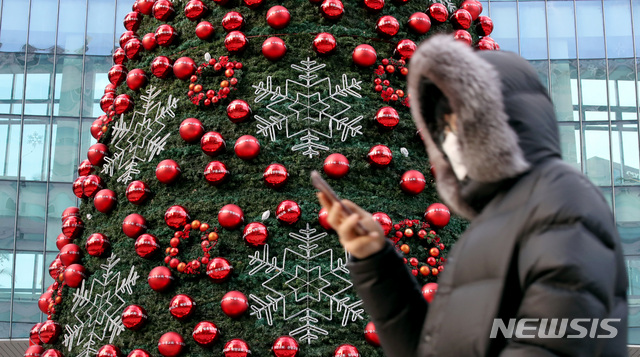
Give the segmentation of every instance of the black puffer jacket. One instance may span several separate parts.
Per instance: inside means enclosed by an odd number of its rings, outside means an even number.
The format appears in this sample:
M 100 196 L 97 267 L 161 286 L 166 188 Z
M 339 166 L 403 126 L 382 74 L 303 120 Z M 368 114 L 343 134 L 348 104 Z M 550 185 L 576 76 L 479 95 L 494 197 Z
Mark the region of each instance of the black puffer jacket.
M 435 166 L 438 190 L 448 207 L 473 222 L 453 248 L 440 280 L 437 295 L 431 304 L 426 303 L 415 280 L 389 243 L 382 252 L 363 260 L 350 262 L 349 267 L 354 284 L 375 324 L 385 353 L 390 357 L 435 356 L 626 356 L 627 314 L 626 290 L 627 280 L 620 242 L 609 207 L 599 191 L 587 178 L 562 161 L 557 127 L 552 104 L 532 67 L 518 55 L 502 52 L 474 52 L 467 46 L 443 36 L 437 36 L 422 44 L 412 59 L 409 83 L 414 118 L 423 135 L 431 163 Z M 585 338 L 529 338 L 527 334 L 537 334 L 537 329 L 525 330 L 525 336 L 507 338 L 499 330 L 496 338 L 490 338 L 493 322 L 497 317 L 508 325 L 508 318 L 531 319 L 526 326 L 539 326 L 546 319 L 605 318 L 620 319 L 607 323 L 618 331 L 615 338 L 592 338 L 590 322 L 577 322 L 589 332 Z M 433 105 L 444 94 L 458 117 L 457 131 L 469 178 L 462 183 L 458 181 L 440 147 L 439 139 L 443 125 L 434 118 Z M 568 325 L 564 336 L 579 335 L 582 331 Z M 610 332 L 599 327 L 595 335 L 611 336 Z

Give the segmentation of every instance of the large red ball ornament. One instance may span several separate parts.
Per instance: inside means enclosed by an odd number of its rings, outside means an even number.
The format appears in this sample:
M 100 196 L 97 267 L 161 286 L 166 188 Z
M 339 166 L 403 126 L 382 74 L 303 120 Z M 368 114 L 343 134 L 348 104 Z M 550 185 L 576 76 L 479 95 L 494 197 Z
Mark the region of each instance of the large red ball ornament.
M 229 119 L 234 123 L 240 123 L 248 119 L 251 115 L 251 109 L 248 103 L 244 100 L 236 99 L 231 102 L 227 107 L 227 115 Z M 264 46 L 263 49 L 264 52 Z
M 250 160 L 258 156 L 260 149 L 260 145 L 257 139 L 250 135 L 244 135 L 237 139 L 234 145 L 234 150 L 237 156 L 243 160 Z
M 151 71 L 154 76 L 161 79 L 165 79 L 172 71 L 172 62 L 168 57 L 164 56 L 158 56 L 152 61 L 151 66 Z
M 168 0 L 157 0 L 153 6 L 153 15 L 157 20 L 162 21 L 167 21 L 175 12 L 172 2 Z
M 175 230 L 179 230 L 183 228 L 190 220 L 190 216 L 187 210 L 183 206 L 175 205 L 168 208 L 165 213 L 164 216 L 165 223 L 171 228 Z
M 215 343 L 219 336 L 219 331 L 217 327 L 214 323 L 207 321 L 202 321 L 197 324 L 192 332 L 192 336 L 195 342 L 202 346 L 209 347 Z
M 262 2 L 263 4 L 264 0 L 243 0 L 244 5 L 251 9 L 255 9 L 262 5 Z
M 242 32 L 238 31 L 230 31 L 225 38 L 224 44 L 227 50 L 231 53 L 237 53 L 241 52 L 246 48 L 248 44 L 248 40 Z
M 47 344 L 52 344 L 56 342 L 62 332 L 62 327 L 58 322 L 51 320 L 47 320 L 42 324 L 38 333 L 41 341 Z
M 364 5 L 366 9 L 372 12 L 377 12 L 381 11 L 384 7 L 385 3 L 385 0 L 364 0 Z
M 117 48 L 114 52 L 112 56 L 114 64 L 119 65 L 124 65 L 127 61 L 126 53 L 125 52 L 123 48 Z
M 97 119 L 93 121 L 90 130 L 91 136 L 97 140 L 98 140 L 102 137 L 103 133 L 102 128 L 104 124 L 104 123 L 102 118 L 97 118 Z
M 428 15 L 422 12 L 416 12 L 409 17 L 408 23 L 408 27 L 415 33 L 421 35 L 426 34 L 430 30 L 431 26 L 431 21 Z
M 277 37 L 269 37 L 263 42 L 262 47 L 262 52 L 265 57 L 270 60 L 273 61 L 279 60 L 281 58 L 286 54 L 287 48 L 285 42 L 281 39 Z
M 387 146 L 383 145 L 374 145 L 370 150 L 367 156 L 367 161 L 373 166 L 381 168 L 388 166 L 391 162 L 393 157 L 391 150 Z
M 184 12 L 185 16 L 190 20 L 195 21 L 201 18 L 207 10 L 206 6 L 205 6 L 201 0 L 191 0 L 185 5 Z
M 147 223 L 145 218 L 139 214 L 135 213 L 127 216 L 123 221 L 122 226 L 122 230 L 124 234 L 131 238 L 137 238 L 141 234 L 145 232 L 147 228 Z
M 378 33 L 384 37 L 390 38 L 390 37 L 394 36 L 398 33 L 400 25 L 396 18 L 392 16 L 386 15 L 381 17 L 378 21 L 376 25 L 376 29 Z
M 79 237 L 82 233 L 84 229 L 84 225 L 82 220 L 78 217 L 69 217 L 63 222 L 62 227 L 62 233 L 67 237 L 71 239 L 75 239 Z
M 112 211 L 115 207 L 117 203 L 117 198 L 115 192 L 111 190 L 107 189 L 102 189 L 95 194 L 94 201 L 94 207 L 100 212 L 104 213 L 108 213 Z
M 385 236 L 389 234 L 393 227 L 393 224 L 391 218 L 385 213 L 381 212 L 377 212 L 372 215 L 373 220 L 377 222 L 382 228 Z
M 478 50 L 499 50 L 499 46 L 491 37 L 487 36 L 485 36 L 478 41 L 475 46 Z
M 61 217 L 62 222 L 63 221 L 68 218 L 72 216 L 78 217 L 80 216 L 79 209 L 80 208 L 72 206 L 63 210 Z
M 135 349 L 130 352 L 127 357 L 151 357 L 151 355 L 148 351 L 141 349 Z
M 29 333 L 29 344 L 32 345 L 41 345 L 43 342 L 40 340 L 39 335 L 39 331 L 43 323 L 36 323 L 31 329 Z M 46 313 L 46 312 L 47 311 L 43 312 Z
M 231 230 L 238 228 L 244 220 L 244 215 L 242 209 L 238 206 L 234 204 L 227 204 L 221 208 L 218 214 L 218 221 L 221 226 L 226 229 Z
M 78 167 L 78 175 L 81 176 L 86 176 L 92 173 L 94 169 L 94 167 L 88 159 L 86 159 L 82 161 Z
M 162 266 L 158 266 L 151 270 L 148 276 L 148 284 L 153 290 L 161 292 L 167 290 L 171 284 L 174 279 L 171 272 L 169 268 Z
M 448 19 L 449 15 L 448 11 L 445 5 L 444 5 L 440 3 L 434 3 L 429 6 L 428 10 L 428 14 L 432 20 L 442 23 L 446 21 Z
M 55 280 L 58 278 L 59 274 L 63 272 L 66 267 L 59 258 L 59 256 L 57 256 L 52 262 L 49 267 L 49 273 L 51 277 Z
M 43 353 L 41 357 L 64 357 L 64 355 L 59 351 L 55 349 L 48 349 Z
M 313 48 L 318 54 L 323 55 L 327 55 L 331 54 L 335 51 L 337 46 L 337 42 L 334 36 L 329 33 L 324 32 L 317 35 L 313 41 Z
M 61 261 L 64 266 L 68 266 L 72 264 L 80 262 L 81 258 L 81 251 L 80 247 L 76 244 L 71 243 L 66 245 L 60 249 L 59 257 Z
M 133 109 L 134 104 L 133 100 L 130 95 L 126 94 L 121 94 L 117 96 L 116 97 L 114 101 L 114 110 L 117 115 L 123 114 Z
M 83 280 L 87 278 L 86 271 L 82 265 L 78 264 L 70 264 L 65 270 L 63 274 L 64 281 L 69 287 L 73 288 L 77 288 L 81 285 Z
M 104 94 L 101 98 L 100 102 L 100 106 L 103 112 L 107 113 L 111 110 L 109 108 L 112 106 L 115 99 L 115 97 L 114 93 L 109 92 Z
M 472 45 L 472 37 L 470 33 L 468 31 L 464 30 L 456 30 L 454 33 L 454 39 L 461 41 L 465 43 L 470 46 Z
M 141 23 L 142 19 L 142 17 L 140 13 L 136 11 L 135 11 L 128 13 L 125 17 L 123 22 L 124 26 L 127 30 L 135 32 L 136 31 L 137 31 Z
M 195 33 L 197 37 L 201 39 L 202 40 L 206 40 L 211 39 L 215 32 L 215 30 L 214 26 L 211 23 L 206 21 L 201 21 L 196 27 Z
M 173 65 L 173 72 L 178 79 L 185 80 L 190 78 L 195 72 L 197 68 L 196 64 L 195 64 L 194 60 L 189 57 L 180 57 Z
M 387 106 L 378 110 L 375 116 L 375 119 L 378 125 L 382 128 L 391 130 L 397 126 L 399 122 L 399 115 L 397 111 L 391 107 Z
M 276 210 L 276 218 L 280 221 L 287 224 L 291 225 L 297 222 L 301 215 L 301 210 L 299 205 L 294 201 L 290 200 L 286 200 L 281 202 L 278 206 Z
M 137 38 L 133 38 L 127 42 L 123 48 L 128 59 L 135 60 L 139 58 L 143 48 L 142 42 Z
M 145 15 L 151 15 L 153 10 L 153 6 L 156 0 L 137 0 L 137 3 L 138 11 Z
M 120 36 L 119 43 L 121 48 L 124 48 L 124 45 L 130 40 L 134 38 L 137 38 L 137 35 L 132 31 L 126 31 Z
M 188 118 L 181 122 L 179 129 L 179 133 L 182 139 L 189 143 L 193 143 L 199 141 L 204 133 L 204 128 L 200 120 L 193 118 Z
M 170 46 L 174 41 L 177 37 L 177 34 L 175 30 L 172 26 L 167 24 L 159 25 L 154 34 L 156 41 L 159 46 L 166 47 Z M 175 67 L 174 70 L 175 72 Z
M 324 171 L 330 178 L 337 179 L 341 178 L 347 175 L 349 171 L 350 165 L 348 159 L 343 155 L 339 153 L 333 153 L 328 156 L 324 161 L 323 167 Z
M 157 165 L 156 170 L 156 176 L 158 180 L 162 183 L 166 184 L 170 184 L 177 180 L 180 175 L 181 171 L 180 167 L 175 160 L 167 159 L 162 161 Z
M 291 18 L 290 13 L 286 7 L 279 5 L 277 5 L 272 7 L 267 11 L 266 18 L 268 25 L 275 29 L 281 29 L 285 27 L 289 24 Z
M 147 84 L 148 79 L 146 73 L 141 69 L 132 69 L 127 75 L 127 80 L 126 78 L 127 85 L 131 90 L 135 91 L 139 90 Z
M 116 86 L 110 83 L 105 86 L 104 93 L 115 93 L 116 91 Z
M 215 186 L 220 184 L 227 180 L 230 174 L 225 164 L 219 161 L 212 161 L 205 167 L 204 174 L 206 180 L 211 184 Z
M 133 204 L 139 205 L 145 202 L 151 195 L 151 191 L 148 186 L 145 182 L 136 180 L 132 182 L 127 186 L 126 193 L 127 200 Z
M 293 337 L 289 336 L 282 336 L 277 338 L 273 344 L 272 349 L 273 353 L 275 357 L 297 357 L 299 352 L 299 345 L 297 341 Z
M 87 153 L 87 157 L 92 165 L 102 165 L 105 157 L 108 153 L 108 148 L 105 144 L 97 143 L 90 146 Z
M 157 252 L 161 249 L 158 241 L 156 237 L 150 234 L 145 234 L 140 235 L 136 240 L 134 247 L 135 247 L 136 254 L 142 258 L 147 259 L 152 257 Z
M 339 0 L 324 0 L 320 6 L 320 10 L 322 14 L 326 19 L 333 20 L 339 20 L 343 16 L 344 12 L 344 7 L 343 3 Z
M 230 291 L 224 295 L 221 301 L 221 306 L 224 313 L 228 316 L 232 318 L 237 318 L 244 314 L 247 310 L 249 306 L 248 301 L 246 297 L 242 292 L 236 291 Z
M 104 187 L 102 178 L 96 175 L 90 175 L 85 177 L 82 184 L 83 193 L 85 197 L 94 197 L 96 193 Z
M 75 179 L 72 185 L 73 192 L 76 197 L 80 198 L 84 198 L 86 197 L 84 194 L 83 187 L 83 183 L 87 176 L 79 176 L 79 177 Z
M 327 230 L 331 230 L 333 229 L 331 226 L 328 221 L 328 211 L 327 209 L 323 207 L 319 212 L 318 217 L 319 222 L 322 227 Z
M 158 344 L 158 350 L 161 355 L 165 357 L 176 357 L 182 354 L 182 352 L 186 345 L 181 335 L 175 332 L 167 332 L 160 337 Z
M 47 291 L 41 295 L 38 301 L 38 307 L 42 313 L 47 314 L 49 306 L 52 301 L 52 293 L 51 291 Z M 57 279 L 57 275 L 56 274 L 55 279 Z
M 85 248 L 90 256 L 99 257 L 103 255 L 110 247 L 110 242 L 104 234 L 100 233 L 94 233 L 89 236 L 86 242 Z
M 122 357 L 122 354 L 119 348 L 113 345 L 109 344 L 102 346 L 98 351 L 96 357 Z
M 352 55 L 353 62 L 357 65 L 363 67 L 369 67 L 376 63 L 377 58 L 377 54 L 374 48 L 370 45 L 365 44 L 361 44 L 356 47 L 353 52 Z
M 72 242 L 72 240 L 67 237 L 62 233 L 61 233 L 57 236 L 56 241 L 56 246 L 59 250 L 66 245 Z
M 268 231 L 267 227 L 263 224 L 259 222 L 253 222 L 244 227 L 243 233 L 243 238 L 247 244 L 253 247 L 258 247 L 262 246 L 266 244 L 268 239 Z
M 422 288 L 422 292 L 423 296 L 428 303 L 431 303 L 437 292 L 438 287 L 438 283 L 426 283 Z
M 355 346 L 348 344 L 344 344 L 339 346 L 338 346 L 334 352 L 334 357 L 360 357 L 360 356 L 359 352 Z
M 232 339 L 225 344 L 223 351 L 224 357 L 247 357 L 251 355 L 251 351 L 247 343 L 241 339 Z
M 491 18 L 487 16 L 479 16 L 477 21 L 476 28 L 478 35 L 483 36 L 489 36 L 492 32 L 494 27 L 493 22 Z
M 400 41 L 399 41 L 397 45 L 396 46 L 396 53 L 403 58 L 408 59 L 412 57 L 414 53 L 417 48 L 416 44 L 412 41 L 408 39 L 404 39 Z
M 464 0 L 460 6 L 460 9 L 464 9 L 468 11 L 471 15 L 473 20 L 475 21 L 480 15 L 483 9 L 482 5 L 479 1 L 471 0 Z
M 448 224 L 450 219 L 450 212 L 448 208 L 444 204 L 440 203 L 432 203 L 426 210 L 424 216 L 425 219 L 428 223 L 436 228 L 442 228 Z
M 213 282 L 217 283 L 221 283 L 229 279 L 233 270 L 233 267 L 227 259 L 219 257 L 217 257 L 210 260 L 208 264 L 206 273 Z
M 127 69 L 122 65 L 121 64 L 117 64 L 111 67 L 111 68 L 108 72 L 108 79 L 113 86 L 118 86 L 122 83 L 123 83 L 126 78 L 127 73 Z
M 277 164 L 271 164 L 264 170 L 263 177 L 265 181 L 266 185 L 272 188 L 278 188 L 284 185 L 287 180 L 289 175 L 287 170 L 285 166 L 275 163 Z
M 201 147 L 204 153 L 210 156 L 216 156 L 224 152 L 226 147 L 226 143 L 224 137 L 220 133 L 216 132 L 206 132 L 202 137 L 200 141 Z
M 146 322 L 148 318 L 146 310 L 142 307 L 138 305 L 128 305 L 124 310 L 121 316 L 122 324 L 128 329 L 133 330 L 137 330 L 141 328 Z
M 365 325 L 364 336 L 366 342 L 375 347 L 379 347 L 380 345 L 379 337 L 376 330 L 373 322 L 368 322 L 366 326 Z
M 231 11 L 226 14 L 223 18 L 221 23 L 224 30 L 228 32 L 232 31 L 241 30 L 243 27 L 245 22 L 244 18 L 240 13 L 235 11 Z
M 24 357 L 42 357 L 45 351 L 43 347 L 37 344 L 28 347 L 24 354 Z
M 424 175 L 420 172 L 416 170 L 409 170 L 404 173 L 401 178 L 400 185 L 402 190 L 407 193 L 412 195 L 416 195 L 422 192 L 426 185 L 426 181 Z
M 177 319 L 186 319 L 194 313 L 196 304 L 190 296 L 183 294 L 178 294 L 171 299 L 169 306 L 169 311 L 171 315 Z
M 463 9 L 457 9 L 451 16 L 450 20 L 454 27 L 460 29 L 469 29 L 471 25 L 472 21 L 472 16 L 467 10 Z

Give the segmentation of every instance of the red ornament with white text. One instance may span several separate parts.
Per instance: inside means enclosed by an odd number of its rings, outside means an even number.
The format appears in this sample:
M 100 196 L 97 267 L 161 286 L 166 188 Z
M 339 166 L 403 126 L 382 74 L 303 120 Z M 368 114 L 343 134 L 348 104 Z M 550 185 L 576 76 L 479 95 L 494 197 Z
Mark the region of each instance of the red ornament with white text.
M 234 145 L 234 150 L 236 154 L 240 159 L 245 160 L 249 160 L 253 159 L 259 155 L 260 151 L 260 145 L 258 140 L 254 137 L 250 135 L 244 135 L 237 139 Z
M 341 178 L 347 175 L 350 168 L 350 164 L 347 158 L 343 155 L 339 153 L 333 153 L 328 156 L 325 160 L 323 166 L 324 171 L 330 178 L 337 179 Z
M 218 221 L 221 226 L 226 229 L 231 230 L 238 228 L 244 220 L 244 214 L 241 208 L 234 204 L 227 204 L 221 208 L 218 214 Z
M 83 280 L 87 278 L 86 271 L 82 265 L 78 264 L 70 264 L 65 270 L 63 274 L 64 279 L 64 283 L 68 286 L 72 288 L 77 288 L 81 285 Z
M 313 41 L 313 49 L 320 55 L 329 55 L 335 52 L 337 46 L 337 42 L 334 36 L 329 33 L 324 32 L 318 34 Z
M 145 182 L 136 180 L 137 181 L 133 181 L 128 185 L 125 193 L 128 201 L 135 205 L 139 205 L 145 202 L 151 195 L 151 191 L 149 187 Z
M 211 280 L 215 283 L 221 283 L 226 281 L 230 278 L 233 271 L 233 267 L 227 259 L 220 257 L 212 258 L 207 265 L 206 273 Z
M 100 233 L 94 233 L 89 236 L 86 241 L 85 248 L 90 256 L 98 257 L 102 256 L 109 250 L 110 246 L 110 242 L 104 234 Z
M 236 318 L 242 316 L 247 310 L 249 306 L 248 301 L 246 297 L 242 292 L 238 291 L 230 291 L 224 295 L 221 301 L 221 306 L 224 313 L 228 316 L 232 318 Z
M 407 23 L 409 28 L 415 33 L 419 35 L 424 35 L 430 30 L 431 26 L 431 21 L 428 15 L 422 12 L 416 12 L 410 16 Z
M 186 118 L 180 125 L 179 129 L 179 133 L 182 139 L 189 143 L 194 143 L 200 140 L 204 132 L 204 128 L 201 121 L 195 118 Z
M 186 319 L 192 315 L 195 310 L 196 304 L 191 297 L 185 294 L 178 294 L 171 299 L 169 306 L 169 311 L 172 316 L 177 319 L 182 320 Z
M 156 291 L 160 292 L 164 291 L 168 289 L 172 283 L 174 279 L 170 270 L 166 267 L 162 266 L 158 266 L 151 270 L 148 276 L 148 283 L 151 288 Z
M 262 54 L 268 59 L 272 61 L 277 61 L 285 55 L 287 51 L 287 47 L 285 43 L 281 38 L 277 37 L 269 37 L 263 42 L 262 47 Z
M 433 226 L 437 228 L 442 228 L 446 226 L 449 222 L 450 218 L 450 212 L 448 208 L 444 204 L 440 203 L 432 203 L 426 210 L 424 216 L 425 220 Z
M 290 14 L 287 8 L 281 5 L 277 5 L 272 7 L 267 11 L 266 18 L 268 25 L 275 29 L 282 29 L 286 27 L 289 23 L 291 18 Z
M 382 168 L 389 166 L 391 164 L 393 157 L 391 150 L 387 146 L 383 145 L 374 145 L 370 150 L 367 156 L 367 160 L 371 165 L 375 167 Z
M 334 352 L 334 357 L 359 357 L 362 355 L 360 355 L 358 350 L 355 346 L 348 344 L 343 344 L 339 346 L 338 346 Z
M 251 356 L 251 351 L 248 344 L 244 340 L 240 339 L 233 339 L 228 341 L 225 345 L 223 349 L 223 353 L 224 357 L 246 357 Z
M 111 190 L 107 189 L 102 189 L 95 194 L 94 201 L 94 206 L 99 212 L 104 213 L 110 213 L 115 207 L 117 203 L 117 198 L 115 192 Z
M 192 336 L 195 342 L 204 347 L 208 347 L 214 344 L 217 340 L 220 334 L 218 329 L 216 325 L 209 321 L 202 321 L 197 324 L 193 329 Z
M 109 344 L 102 346 L 98 351 L 95 357 L 122 357 L 122 353 L 119 348 L 114 345 L 110 344 Z
M 139 214 L 135 213 L 127 216 L 123 221 L 122 226 L 122 230 L 125 235 L 131 238 L 136 238 L 145 232 L 147 228 L 147 223 L 145 218 Z
M 215 28 L 214 27 L 210 22 L 206 21 L 201 21 L 196 27 L 195 33 L 198 38 L 202 40 L 208 40 L 212 38 L 215 32 Z
M 290 200 L 286 200 L 281 202 L 278 206 L 276 210 L 276 218 L 280 221 L 287 224 L 291 225 L 297 222 L 301 215 L 301 210 L 299 206 L 295 201 Z
M 253 222 L 244 227 L 243 234 L 243 239 L 249 246 L 254 247 L 258 247 L 263 246 L 267 243 L 268 237 L 268 231 L 267 227 L 263 224 L 259 222 Z
M 273 353 L 275 357 L 297 357 L 299 352 L 299 345 L 297 341 L 293 337 L 289 336 L 281 336 L 274 341 L 272 348 Z
M 158 351 L 162 356 L 167 357 L 176 357 L 181 355 L 186 345 L 181 335 L 175 332 L 167 332 L 160 337 L 158 344 Z
M 377 58 L 377 54 L 375 50 L 371 45 L 366 44 L 362 44 L 357 46 L 354 50 L 352 54 L 352 59 L 355 64 L 362 67 L 369 67 L 376 63 Z
M 180 175 L 181 171 L 180 167 L 174 160 L 169 159 L 161 161 L 157 166 L 155 172 L 158 180 L 162 183 L 166 184 L 170 184 L 176 181 Z
M 265 170 L 263 174 L 263 178 L 265 181 L 266 185 L 272 188 L 279 188 L 283 186 L 286 182 L 289 176 L 289 174 L 285 166 L 276 163 L 268 166 Z
M 426 181 L 424 175 L 420 172 L 416 170 L 409 170 L 404 173 L 401 178 L 400 185 L 402 190 L 407 193 L 412 195 L 416 195 L 422 192 L 426 185 Z
M 152 257 L 160 250 L 160 246 L 157 238 L 150 234 L 145 234 L 140 235 L 136 240 L 134 247 L 137 255 L 142 258 L 147 259 Z
M 148 81 L 148 78 L 144 70 L 140 69 L 134 69 L 128 72 L 126 81 L 127 85 L 130 89 L 134 91 L 138 91 L 146 85 Z
M 200 140 L 200 143 L 202 151 L 209 156 L 215 156 L 219 155 L 224 152 L 226 147 L 226 143 L 224 137 L 220 133 L 216 132 L 206 132 Z
M 158 78 L 163 79 L 167 78 L 172 72 L 173 67 L 172 62 L 168 57 L 164 56 L 158 56 L 152 61 L 151 66 L 151 70 L 152 74 Z
M 379 339 L 374 323 L 370 321 L 365 327 L 364 334 L 365 340 L 371 345 L 375 347 L 380 347 L 380 343 Z
M 231 11 L 226 14 L 223 18 L 221 24 L 224 30 L 228 32 L 232 31 L 241 30 L 244 26 L 245 22 L 244 18 L 241 13 L 235 11 Z
M 229 177 L 230 173 L 227 169 L 226 165 L 219 161 L 211 161 L 205 168 L 204 172 L 204 176 L 207 182 L 212 185 L 216 186 L 221 184 L 225 182 Z

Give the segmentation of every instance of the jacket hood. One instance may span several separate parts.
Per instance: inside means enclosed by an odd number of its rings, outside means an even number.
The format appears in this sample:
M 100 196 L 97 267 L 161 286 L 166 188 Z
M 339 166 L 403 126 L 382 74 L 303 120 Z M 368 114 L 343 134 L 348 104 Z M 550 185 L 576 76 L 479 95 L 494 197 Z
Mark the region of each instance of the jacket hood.
M 492 192 L 496 192 L 502 184 L 519 176 L 548 158 L 561 156 L 558 131 L 553 106 L 535 71 L 527 61 L 514 53 L 495 51 L 474 52 L 470 47 L 448 35 L 437 35 L 422 43 L 411 58 L 408 90 L 412 100 L 411 110 L 413 118 L 424 142 L 431 163 L 434 167 L 438 192 L 448 206 L 456 213 L 466 218 L 474 218 L 484 206 L 475 201 L 480 195 L 486 204 Z M 444 97 L 448 99 L 451 109 L 457 116 L 457 134 L 464 163 L 468 171 L 467 178 L 463 183 L 458 180 L 441 148 L 441 139 L 445 123 L 434 115 L 435 105 Z

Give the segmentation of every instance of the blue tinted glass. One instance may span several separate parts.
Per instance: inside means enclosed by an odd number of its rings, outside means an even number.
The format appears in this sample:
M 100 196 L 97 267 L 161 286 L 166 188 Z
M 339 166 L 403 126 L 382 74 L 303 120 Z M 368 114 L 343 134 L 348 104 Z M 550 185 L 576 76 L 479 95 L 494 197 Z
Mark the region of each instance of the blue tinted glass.
M 51 98 L 53 90 L 53 55 L 41 54 L 35 54 L 31 62 L 27 65 L 27 71 L 25 91 L 25 100 L 24 115 L 45 115 L 47 116 L 51 114 Z
M 562 152 L 562 156 L 564 161 L 570 164 L 579 171 L 581 170 L 580 134 L 580 129 L 579 124 L 567 123 L 562 123 L 559 127 L 560 141 Z
M 551 97 L 554 105 L 556 116 L 559 121 L 574 121 L 579 120 L 578 109 L 578 97 L 577 74 L 576 61 L 560 60 L 552 60 L 550 64 L 551 69 L 550 76 L 550 87 Z
M 87 46 L 86 55 L 110 55 L 113 49 L 114 31 L 115 2 L 112 0 L 93 0 L 89 2 L 88 17 L 90 20 L 87 24 Z M 118 19 L 120 22 L 122 19 Z
M 609 142 L 609 130 L 608 125 L 591 125 L 583 125 L 584 135 L 583 151 L 585 156 L 585 166 L 584 164 L 585 173 L 594 184 L 600 186 L 611 186 L 611 174 Z
M 623 124 L 618 122 L 612 124 L 611 143 L 612 147 L 613 165 L 614 184 L 618 186 L 636 186 L 640 185 L 640 163 L 639 150 L 640 146 L 638 140 L 638 124 Z M 640 215 L 637 220 L 640 221 Z
M 637 120 L 636 93 L 635 67 L 633 59 L 609 59 L 608 63 L 609 71 L 609 100 L 611 120 Z
M 83 61 L 81 56 L 58 56 L 57 60 L 55 84 L 54 105 L 54 116 L 63 116 L 78 117 L 80 114 L 81 92 Z
M 529 59 L 547 59 L 547 41 L 545 23 L 545 1 L 531 1 L 529 2 L 519 2 L 520 52 L 523 57 Z
M 17 251 L 15 259 L 14 290 L 13 313 L 13 322 L 29 322 L 34 323 L 39 321 L 40 317 L 40 310 L 34 307 L 43 291 L 44 276 L 43 275 L 43 254 L 38 252 L 23 252 Z
M 631 14 L 629 1 L 615 0 L 608 0 L 604 2 L 604 8 L 606 31 L 607 52 L 608 58 L 633 57 L 633 46 L 632 37 Z
M 635 40 L 636 56 L 638 56 L 638 52 L 640 44 L 640 0 L 634 0 L 632 1 L 633 11 L 633 24 Z
M 604 39 L 602 11 L 602 5 L 600 1 L 576 1 L 576 9 L 578 44 L 578 51 L 580 58 L 604 58 L 605 54 L 604 47 Z
M 117 3 L 116 17 L 115 40 L 115 47 L 119 47 L 118 41 L 121 34 L 126 31 L 123 24 L 123 21 L 126 14 L 132 11 L 132 2 L 128 0 L 118 0 Z
M 638 254 L 638 244 L 640 241 L 640 187 L 615 187 L 616 223 L 622 240 L 625 253 L 630 254 Z M 640 295 L 640 292 L 636 290 L 635 294 Z
M 548 21 L 549 45 L 549 54 L 551 59 L 568 59 L 576 57 L 576 49 L 574 11 L 574 6 L 573 2 L 557 1 L 551 1 L 547 3 Z
M 491 14 L 494 24 L 494 30 L 491 36 L 493 38 L 498 42 L 502 50 L 506 51 L 510 51 L 518 53 L 518 38 L 517 13 L 516 2 L 491 2 Z
M 16 181 L 0 181 L 0 248 L 5 249 L 13 249 L 14 241 L 14 235 L 16 207 L 16 199 L 17 185 Z
M 483 11 L 482 9 L 481 15 L 490 16 L 489 11 L 489 5 L 488 1 L 480 1 Z
M 2 16 L 2 20 L 0 24 L 0 51 L 5 52 L 19 52 L 24 51 L 27 39 L 28 14 L 29 8 L 29 2 L 24 0 L 3 0 Z
M 41 119 L 25 119 L 23 129 L 21 157 L 21 179 L 25 180 L 40 181 L 46 181 L 47 177 L 49 160 L 49 142 L 50 118 L 43 118 Z
M 10 307 L 12 283 L 13 271 L 13 251 L 9 250 L 0 250 L 0 272 L 0 321 L 9 321 L 10 315 Z
M 22 105 L 24 78 L 24 62 L 17 59 L 20 54 L 14 53 L 0 53 L 0 113 L 5 114 L 10 114 L 14 113 L 19 114 L 22 112 Z
M 44 227 L 45 219 L 46 199 L 42 199 L 46 196 L 46 183 L 32 182 L 21 182 L 19 201 L 18 222 L 16 241 L 16 245 L 17 249 L 37 251 L 44 251 Z
M 53 53 L 56 40 L 57 5 L 57 1 L 45 0 L 31 0 L 31 7 L 29 37 L 30 52 Z
M 86 9 L 86 0 L 60 0 L 59 20 L 57 46 L 58 53 L 78 54 L 82 54 L 85 46 L 85 31 Z
M 93 56 L 85 58 L 84 92 L 83 99 L 83 117 L 96 117 L 103 114 L 102 110 L 95 110 L 96 106 L 93 104 L 98 104 L 104 92 L 105 86 L 109 83 L 107 74 L 112 65 L 112 56 Z
M 71 184 L 51 183 L 49 186 L 49 195 L 47 219 L 47 233 L 46 250 L 57 250 L 56 245 L 56 238 L 61 232 L 62 225 L 61 218 L 64 209 L 72 206 L 76 206 L 76 198 L 73 193 Z
M 0 179 L 5 180 L 15 180 L 18 172 L 18 164 L 20 148 L 21 125 L 19 118 L 0 118 Z
M 70 119 L 54 118 L 52 129 L 52 148 L 51 157 L 50 180 L 57 182 L 72 182 L 75 176 L 78 161 L 79 127 L 80 121 L 76 119 Z

